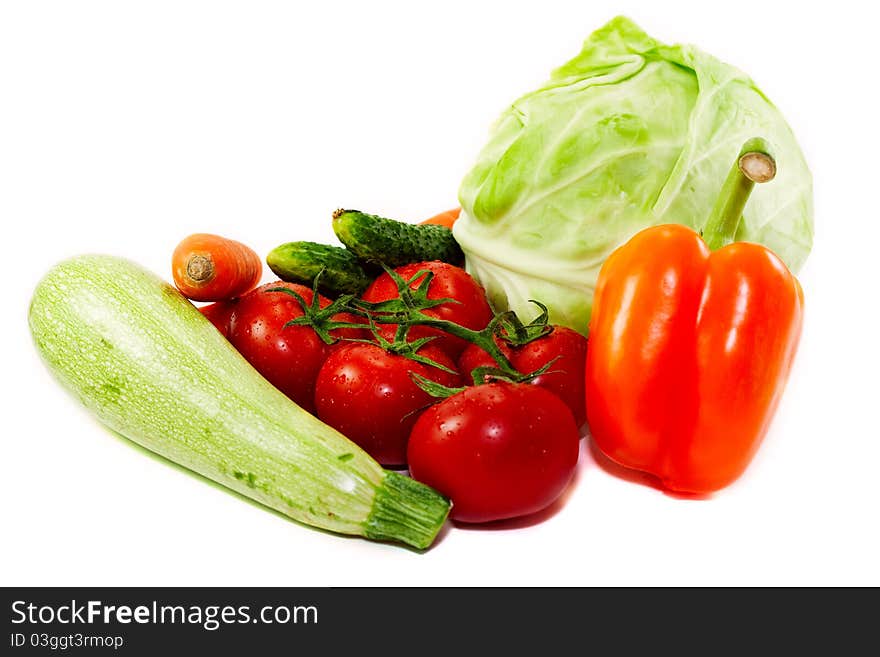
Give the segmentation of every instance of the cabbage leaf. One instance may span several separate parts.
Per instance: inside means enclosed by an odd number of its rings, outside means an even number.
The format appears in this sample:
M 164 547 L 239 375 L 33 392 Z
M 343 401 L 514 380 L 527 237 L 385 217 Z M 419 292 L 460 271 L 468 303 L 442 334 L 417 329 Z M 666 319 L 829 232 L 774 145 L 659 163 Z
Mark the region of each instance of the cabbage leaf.
M 651 38 L 627 18 L 617 17 L 588 38 L 579 55 L 553 72 L 547 84 L 515 101 L 497 121 L 473 169 L 465 177 L 458 193 L 463 212 L 453 232 L 465 252 L 468 270 L 484 285 L 496 310 L 511 309 L 526 320 L 536 312 L 529 299 L 539 300 L 550 308 L 551 320 L 586 334 L 597 275 L 608 254 L 643 228 L 663 223 L 680 223 L 700 230 L 708 218 L 728 172 L 745 140 L 761 136 L 770 143 L 779 169 L 775 181 L 754 188 L 735 239 L 763 243 L 779 255 L 794 272 L 800 268 L 811 249 L 813 230 L 812 178 L 793 133 L 778 110 L 744 73 L 689 45 L 666 46 Z

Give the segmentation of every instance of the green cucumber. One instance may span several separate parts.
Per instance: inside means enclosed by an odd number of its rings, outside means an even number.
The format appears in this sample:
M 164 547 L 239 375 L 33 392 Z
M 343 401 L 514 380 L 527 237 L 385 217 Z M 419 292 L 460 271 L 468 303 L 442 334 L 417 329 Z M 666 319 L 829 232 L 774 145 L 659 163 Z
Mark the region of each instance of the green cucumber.
M 411 263 L 437 260 L 456 265 L 463 263 L 464 256 L 450 229 L 437 225 L 416 225 L 389 219 L 353 210 L 337 210 L 333 216 L 333 229 L 340 241 L 361 260 L 367 262 L 382 263 L 392 268 Z
M 344 248 L 304 241 L 284 243 L 273 249 L 266 258 L 268 266 L 282 280 L 311 286 L 316 276 L 322 272 L 319 282 L 319 292 L 335 297 L 344 294 L 360 295 L 369 285 L 376 276 L 370 275 L 353 253 Z
M 111 256 L 80 256 L 54 267 L 34 290 L 28 321 L 37 349 L 53 375 L 108 427 L 158 454 L 303 523 L 340 533 L 360 535 L 371 539 L 400 541 L 421 549 L 430 545 L 445 520 L 451 503 L 436 491 L 400 474 L 386 471 L 351 441 L 295 404 L 258 374 L 201 313 L 174 288 L 132 262 Z

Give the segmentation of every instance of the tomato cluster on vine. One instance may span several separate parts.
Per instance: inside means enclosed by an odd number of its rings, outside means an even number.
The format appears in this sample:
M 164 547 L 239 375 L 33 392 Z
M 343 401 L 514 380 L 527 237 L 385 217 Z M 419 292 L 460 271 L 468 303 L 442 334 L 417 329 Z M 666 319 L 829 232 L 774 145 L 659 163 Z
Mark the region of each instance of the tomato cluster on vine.
M 549 324 L 546 309 L 526 326 L 512 313 L 494 314 L 482 288 L 464 269 L 437 261 L 409 264 L 380 274 L 359 298 L 349 295 L 332 300 L 302 285 L 280 282 L 266 284 L 237 299 L 207 306 L 201 310 L 257 370 L 287 396 L 353 441 L 386 467 L 408 467 L 411 475 L 453 499 L 452 518 L 464 522 L 486 522 L 534 513 L 552 504 L 571 480 L 578 460 L 580 427 L 585 421 L 584 392 L 585 337 L 570 329 Z

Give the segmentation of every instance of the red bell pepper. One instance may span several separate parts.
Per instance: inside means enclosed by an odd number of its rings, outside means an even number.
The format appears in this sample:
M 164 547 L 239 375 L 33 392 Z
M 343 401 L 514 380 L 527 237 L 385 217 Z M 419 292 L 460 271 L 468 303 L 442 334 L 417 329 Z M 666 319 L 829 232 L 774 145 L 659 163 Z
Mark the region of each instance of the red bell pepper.
M 753 184 L 773 178 L 776 166 L 762 141 L 747 143 L 725 184 L 718 203 L 704 231 L 709 245 L 694 230 L 678 224 L 662 225 L 643 230 L 609 256 L 599 274 L 594 300 L 586 368 L 586 395 L 589 425 L 596 447 L 620 465 L 654 474 L 667 490 L 704 495 L 727 486 L 745 470 L 768 429 L 793 362 L 801 330 L 804 296 L 797 280 L 777 256 L 761 244 L 730 242 Z

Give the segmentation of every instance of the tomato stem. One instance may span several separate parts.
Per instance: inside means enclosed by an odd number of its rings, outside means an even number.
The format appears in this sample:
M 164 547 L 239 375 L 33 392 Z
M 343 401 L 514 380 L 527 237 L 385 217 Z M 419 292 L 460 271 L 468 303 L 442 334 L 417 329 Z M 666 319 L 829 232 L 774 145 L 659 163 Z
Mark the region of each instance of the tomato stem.
M 348 308 L 353 295 L 343 295 L 323 308 L 320 303 L 321 297 L 318 291 L 320 283 L 320 279 L 324 272 L 323 267 L 315 277 L 313 283 L 311 304 L 307 302 L 298 292 L 285 287 L 268 288 L 267 292 L 277 292 L 286 294 L 294 298 L 302 308 L 302 316 L 284 323 L 284 327 L 299 326 L 310 326 L 322 341 L 328 345 L 334 344 L 341 339 L 332 335 L 332 331 L 348 328 L 363 328 L 363 324 L 337 320 L 333 318 Z
M 525 326 L 514 312 L 510 311 L 502 313 L 499 319 L 500 325 L 495 334 L 511 347 L 519 347 L 552 333 L 553 329 L 548 323 L 549 319 L 549 310 L 546 305 L 532 299 L 530 302 L 536 305 L 541 309 L 541 313 Z
M 393 342 L 389 341 L 378 331 L 373 317 L 368 315 L 367 317 L 374 340 L 356 340 L 354 341 L 376 344 L 387 352 L 404 357 L 410 360 L 434 367 L 451 374 L 457 374 L 456 371 L 430 358 L 419 353 L 424 346 L 439 338 L 439 336 L 428 336 L 411 341 L 407 340 L 410 325 L 400 324 L 397 328 Z
M 427 270 L 420 270 L 408 282 L 392 269 L 385 267 L 386 272 L 398 287 L 398 298 L 375 303 L 353 299 L 351 311 L 366 317 L 374 324 L 398 324 L 397 335 L 405 336 L 411 326 L 419 325 L 434 328 L 478 346 L 488 353 L 497 364 L 497 368 L 485 367 L 479 369 L 481 378 L 501 378 L 514 382 L 528 381 L 546 372 L 547 366 L 535 372 L 522 373 L 515 369 L 494 338 L 500 331 L 522 333 L 523 344 L 552 330 L 546 326 L 546 308 L 538 304 L 544 312 L 525 328 L 510 312 L 496 314 L 484 329 L 477 331 L 454 322 L 427 315 L 423 310 L 447 303 L 459 303 L 452 298 L 428 299 L 427 293 L 434 274 Z M 544 326 L 536 324 L 543 318 Z
M 741 149 L 722 187 L 717 201 L 703 229 L 702 235 L 708 247 L 714 251 L 734 241 L 742 216 L 743 210 L 756 183 L 770 182 L 776 176 L 776 162 L 765 139 L 755 138 L 746 142 Z

